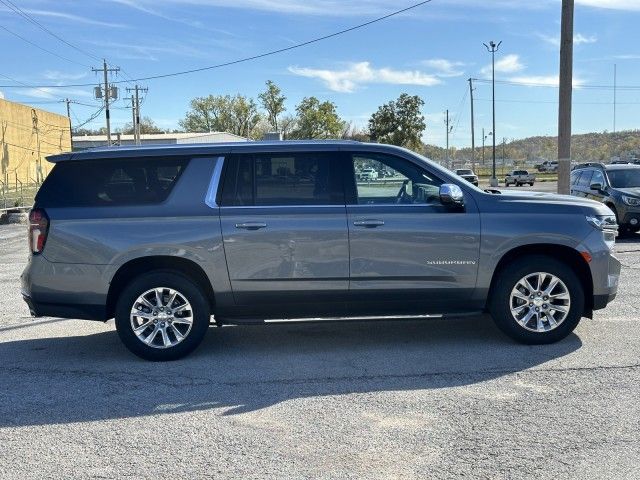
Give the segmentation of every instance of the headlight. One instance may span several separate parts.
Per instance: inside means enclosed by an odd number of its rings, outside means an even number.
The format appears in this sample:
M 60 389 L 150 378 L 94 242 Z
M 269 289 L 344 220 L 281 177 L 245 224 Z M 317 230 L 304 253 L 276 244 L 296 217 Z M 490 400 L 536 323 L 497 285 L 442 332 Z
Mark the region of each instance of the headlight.
M 586 216 L 586 221 L 590 224 L 595 228 L 599 230 L 606 231 L 617 231 L 618 227 L 615 215 L 604 215 L 600 216 Z
M 640 198 L 631 197 L 622 195 L 622 199 L 623 201 L 626 205 L 633 206 L 640 206 Z

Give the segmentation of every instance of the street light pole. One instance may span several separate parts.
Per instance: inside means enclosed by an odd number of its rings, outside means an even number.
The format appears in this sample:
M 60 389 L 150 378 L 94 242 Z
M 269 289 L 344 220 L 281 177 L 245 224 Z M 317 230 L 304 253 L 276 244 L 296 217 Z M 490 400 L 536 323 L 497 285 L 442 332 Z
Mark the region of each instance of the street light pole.
M 492 55 L 492 106 L 493 114 L 492 112 L 493 120 L 493 144 L 492 155 L 493 159 L 492 168 L 492 177 L 490 183 L 491 187 L 498 187 L 498 182 L 496 176 L 496 143 L 495 141 L 496 137 L 495 133 L 496 129 L 495 104 L 495 52 L 497 52 L 502 42 L 496 44 L 494 41 L 490 41 L 489 45 L 484 44 L 487 49 Z

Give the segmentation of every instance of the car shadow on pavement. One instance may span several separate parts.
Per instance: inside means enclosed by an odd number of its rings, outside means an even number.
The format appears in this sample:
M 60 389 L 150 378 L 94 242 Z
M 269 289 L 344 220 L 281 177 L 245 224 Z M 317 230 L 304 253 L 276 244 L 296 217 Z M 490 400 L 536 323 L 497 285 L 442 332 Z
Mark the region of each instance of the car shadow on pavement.
M 105 332 L 81 336 L 64 336 L 10 341 L 0 344 L 0 427 L 83 422 L 215 409 L 218 415 L 231 415 L 259 410 L 291 399 L 390 391 L 437 389 L 475 384 L 534 367 L 576 351 L 583 344 L 575 333 L 555 345 L 527 346 L 516 344 L 501 334 L 486 317 L 428 320 L 390 320 L 212 328 L 198 350 L 187 359 L 166 363 L 146 362 L 131 355 L 121 344 L 112 324 L 98 325 Z M 59 333 L 72 332 L 78 321 L 61 323 Z

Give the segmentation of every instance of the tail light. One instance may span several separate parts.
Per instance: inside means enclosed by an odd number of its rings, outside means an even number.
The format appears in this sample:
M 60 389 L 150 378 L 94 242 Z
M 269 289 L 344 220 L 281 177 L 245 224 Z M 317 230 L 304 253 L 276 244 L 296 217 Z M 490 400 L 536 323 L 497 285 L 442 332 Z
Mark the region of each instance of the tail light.
M 49 226 L 49 219 L 44 209 L 39 208 L 35 208 L 30 211 L 29 218 L 29 226 L 28 230 L 29 238 L 29 243 L 30 249 L 33 254 L 38 254 L 42 252 L 47 238 Z

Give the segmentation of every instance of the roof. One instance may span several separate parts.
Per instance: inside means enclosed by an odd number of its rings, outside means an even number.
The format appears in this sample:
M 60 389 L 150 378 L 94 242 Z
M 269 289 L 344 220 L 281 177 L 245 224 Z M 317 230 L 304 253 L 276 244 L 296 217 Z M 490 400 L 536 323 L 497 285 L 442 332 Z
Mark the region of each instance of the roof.
M 141 134 L 141 140 L 157 140 L 180 139 L 187 139 L 221 135 L 235 137 L 239 139 L 246 140 L 245 138 L 231 133 L 215 131 L 216 132 L 190 133 L 188 132 L 170 133 Z M 99 135 L 74 135 L 73 137 L 74 141 L 106 141 L 106 134 Z M 122 140 L 133 140 L 135 139 L 133 134 L 120 134 L 119 137 Z M 113 133 L 111 136 L 115 138 L 117 134 Z
M 62 161 L 123 158 L 153 156 L 196 155 L 219 155 L 234 152 L 277 151 L 290 151 L 294 149 L 304 151 L 327 150 L 338 150 L 342 147 L 349 145 L 360 145 L 366 148 L 364 143 L 352 141 L 324 140 L 315 140 L 311 141 L 268 141 L 246 142 L 213 143 L 179 144 L 160 144 L 136 146 L 100 147 L 74 152 L 69 152 L 48 156 L 47 161 L 54 163 Z
M 626 169 L 633 169 L 640 168 L 640 165 L 627 163 L 623 164 L 606 164 L 600 163 L 593 162 L 589 163 L 585 163 L 577 165 L 572 169 L 575 170 L 590 168 L 596 168 L 603 169 L 607 171 Z

